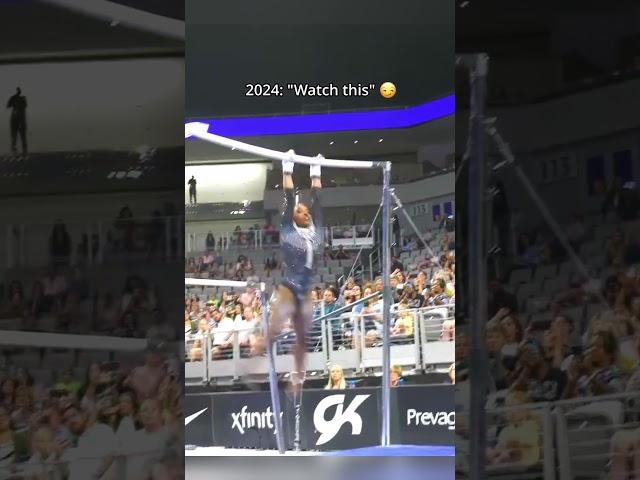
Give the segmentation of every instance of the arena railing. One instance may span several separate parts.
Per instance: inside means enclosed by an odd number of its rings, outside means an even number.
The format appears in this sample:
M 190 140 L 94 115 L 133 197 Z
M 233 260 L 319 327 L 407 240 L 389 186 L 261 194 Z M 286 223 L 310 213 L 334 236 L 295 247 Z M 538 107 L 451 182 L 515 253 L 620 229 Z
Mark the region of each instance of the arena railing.
M 12 222 L 4 225 L 4 231 L 0 231 L 0 267 L 8 268 L 23 267 L 45 267 L 57 261 L 73 265 L 83 263 L 88 265 L 101 264 L 118 260 L 145 259 L 152 255 L 178 259 L 178 252 L 182 256 L 184 236 L 184 215 L 145 217 L 73 220 L 65 220 L 63 223 L 70 238 L 70 249 L 67 255 L 56 256 L 51 250 L 50 239 L 55 222 Z
M 552 410 L 552 404 L 546 403 L 538 403 L 507 407 L 500 407 L 486 410 L 487 444 L 486 471 L 488 479 L 519 480 L 539 479 L 556 480 L 557 467 L 554 449 L 554 430 Z M 535 446 L 528 450 L 528 454 L 516 459 L 507 457 L 512 452 L 503 445 L 496 449 L 501 431 L 516 422 L 531 421 L 531 427 L 528 432 L 534 434 L 536 438 L 527 439 L 536 442 Z M 456 477 L 468 478 L 469 470 L 469 442 L 468 411 L 457 411 L 456 416 Z M 494 458 L 498 455 L 503 455 L 500 459 Z
M 316 374 L 326 374 L 330 364 L 340 364 L 344 369 L 360 373 L 382 367 L 381 314 L 356 314 L 348 312 L 313 323 L 307 338 L 307 370 Z M 239 379 L 245 375 L 266 375 L 268 371 L 267 357 L 255 356 L 254 343 L 249 334 L 260 332 L 260 327 L 247 329 L 185 334 L 185 378 L 190 379 L 202 379 L 205 383 L 212 379 Z M 410 332 L 397 332 L 390 337 L 392 363 L 416 370 L 431 368 L 438 365 L 451 364 L 455 359 L 453 336 L 445 340 L 442 334 L 442 327 L 446 321 L 454 322 L 453 307 L 429 307 L 392 312 L 392 317 L 405 316 Z M 280 334 L 276 351 L 276 372 L 284 374 L 294 370 L 292 348 L 296 337 L 288 325 L 288 333 Z M 441 315 L 443 311 L 452 316 Z M 426 328 L 429 334 L 424 333 Z
M 207 233 L 186 232 L 184 242 L 186 255 L 201 255 L 210 250 L 222 251 L 247 249 L 258 250 L 280 246 L 279 231 L 276 229 L 267 231 L 263 228 L 255 230 L 213 231 L 214 244 L 207 245 Z M 325 227 L 325 242 L 334 247 L 342 246 L 348 249 L 364 247 L 370 247 L 374 245 L 374 233 L 369 233 L 370 225 L 350 225 L 348 226 L 341 226 Z
M 564 480 L 617 478 L 611 468 L 615 453 L 614 443 L 618 442 L 621 434 L 629 433 L 630 446 L 636 445 L 637 430 L 640 426 L 640 405 L 637 391 L 619 394 L 583 397 L 547 403 L 536 403 L 507 408 L 487 409 L 487 419 L 489 446 L 494 446 L 501 429 L 509 423 L 504 416 L 509 412 L 520 411 L 540 422 L 540 461 L 528 466 L 519 461 L 497 466 L 487 463 L 489 478 L 507 478 L 516 480 L 534 478 L 542 478 L 554 480 Z M 456 445 L 457 467 L 463 474 L 469 457 L 467 433 L 468 411 L 459 411 L 456 417 Z M 631 464 L 629 451 L 621 451 L 625 458 L 622 463 L 628 469 L 618 478 L 632 478 L 640 466 Z

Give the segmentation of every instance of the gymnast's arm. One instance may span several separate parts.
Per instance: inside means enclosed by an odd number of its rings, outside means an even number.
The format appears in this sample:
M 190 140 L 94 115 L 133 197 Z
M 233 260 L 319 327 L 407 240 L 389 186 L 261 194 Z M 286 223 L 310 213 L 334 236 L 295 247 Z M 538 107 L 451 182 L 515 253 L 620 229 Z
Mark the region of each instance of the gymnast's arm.
M 293 224 L 293 215 L 295 199 L 294 194 L 294 185 L 292 175 L 292 173 L 283 172 L 283 188 L 284 194 L 282 215 L 281 226 L 287 226 Z
M 321 245 L 324 245 L 324 228 L 323 213 L 320 198 L 320 190 L 322 187 L 321 179 L 318 171 L 318 175 L 311 176 L 311 187 L 310 206 L 314 225 L 318 233 Z

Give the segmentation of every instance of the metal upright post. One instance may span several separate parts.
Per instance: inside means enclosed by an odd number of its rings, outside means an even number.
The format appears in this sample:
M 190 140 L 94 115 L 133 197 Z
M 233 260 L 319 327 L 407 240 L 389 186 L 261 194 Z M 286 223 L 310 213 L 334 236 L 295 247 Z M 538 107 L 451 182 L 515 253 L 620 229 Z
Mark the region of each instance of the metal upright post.
M 470 123 L 471 146 L 469 160 L 468 210 L 469 226 L 468 233 L 469 313 L 471 344 L 471 357 L 469 373 L 470 385 L 470 444 L 469 475 L 471 480 L 485 480 L 486 423 L 485 410 L 486 399 L 487 357 L 485 350 L 485 328 L 487 313 L 487 275 L 485 229 L 485 163 L 486 151 L 485 124 L 486 80 L 488 65 L 488 58 L 486 54 L 478 54 L 470 68 L 471 84 Z
M 260 285 L 262 306 L 263 335 L 266 340 L 266 346 L 268 361 L 270 391 L 276 439 L 278 449 L 280 454 L 284 454 L 286 449 L 284 439 L 283 425 L 281 413 L 280 400 L 277 374 L 275 364 L 275 354 L 274 350 L 276 346 L 276 342 L 272 342 L 270 338 L 269 326 L 268 303 L 266 286 L 263 281 Z
M 382 365 L 382 402 L 381 445 L 386 446 L 390 445 L 390 327 L 391 288 L 390 285 L 390 237 L 389 233 L 390 223 L 390 184 L 391 162 L 385 162 L 383 166 L 382 221 L 382 264 L 383 290 L 383 343 L 382 356 L 383 360 Z

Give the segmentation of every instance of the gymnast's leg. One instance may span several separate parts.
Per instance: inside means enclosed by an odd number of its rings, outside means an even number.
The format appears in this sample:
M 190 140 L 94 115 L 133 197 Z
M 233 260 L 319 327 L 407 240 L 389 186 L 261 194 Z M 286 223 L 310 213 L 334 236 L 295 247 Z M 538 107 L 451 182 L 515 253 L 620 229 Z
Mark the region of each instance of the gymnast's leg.
M 265 342 L 267 341 L 273 343 L 281 332 L 283 325 L 287 319 L 292 319 L 295 313 L 295 298 L 293 292 L 283 285 L 279 285 L 276 290 L 274 295 L 269 303 L 269 308 L 270 312 L 269 319 L 269 326 L 268 330 L 269 334 L 267 339 L 258 339 L 255 346 L 255 350 L 258 355 L 264 353 L 266 347 Z
M 306 360 L 307 338 L 308 328 L 312 321 L 313 307 L 309 294 L 299 304 L 299 309 L 295 312 L 294 323 L 294 327 L 296 335 L 296 343 L 294 349 L 294 355 L 295 371 L 291 379 L 294 393 L 298 393 L 301 389 L 303 384 L 306 371 L 305 358 Z

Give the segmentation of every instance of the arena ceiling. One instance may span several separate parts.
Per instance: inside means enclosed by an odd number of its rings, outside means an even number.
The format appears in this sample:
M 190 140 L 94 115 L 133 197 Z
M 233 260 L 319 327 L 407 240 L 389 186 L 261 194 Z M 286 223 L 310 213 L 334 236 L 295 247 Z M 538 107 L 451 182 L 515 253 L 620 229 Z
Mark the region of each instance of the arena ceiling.
M 184 42 L 144 31 L 83 14 L 42 1 L 32 0 L 0 0 L 0 63 L 14 63 L 57 60 L 111 58 L 157 55 L 182 55 L 184 51 Z M 184 18 L 184 2 L 172 0 L 116 0 L 117 3 L 152 13 L 179 20 Z
M 298 5 L 283 18 L 284 9 L 268 9 L 263 7 L 242 17 L 239 6 L 234 14 L 214 12 L 205 8 L 206 2 L 194 0 L 187 12 L 187 37 L 186 74 L 187 82 L 186 113 L 188 118 L 298 113 L 313 111 L 332 111 L 405 106 L 414 105 L 451 94 L 454 88 L 454 3 L 446 1 L 403 2 L 404 8 L 376 8 L 377 1 L 361 2 L 315 2 L 305 16 Z M 377 90 L 367 97 L 297 97 L 293 95 L 262 97 L 246 96 L 247 83 L 279 84 L 296 83 L 319 84 L 379 84 L 392 80 L 397 86 L 397 95 L 389 100 L 382 98 Z M 359 17 L 354 10 L 354 4 L 362 6 Z M 327 5 L 336 4 L 332 13 Z

